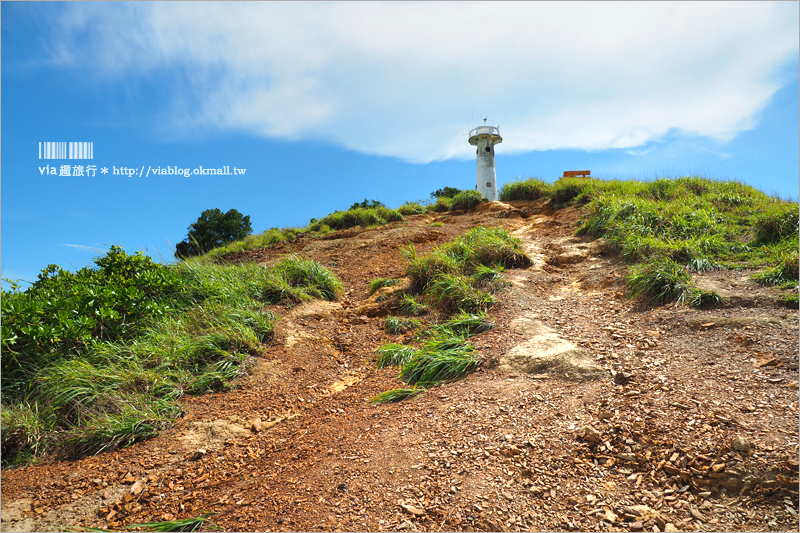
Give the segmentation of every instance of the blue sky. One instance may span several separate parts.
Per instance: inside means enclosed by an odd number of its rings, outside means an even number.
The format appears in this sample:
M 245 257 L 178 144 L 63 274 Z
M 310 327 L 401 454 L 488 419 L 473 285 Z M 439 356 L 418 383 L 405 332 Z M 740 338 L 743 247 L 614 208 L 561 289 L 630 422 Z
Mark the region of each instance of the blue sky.
M 250 216 L 255 233 L 271 227 L 297 226 L 368 197 L 396 207 L 406 200 L 423 200 L 442 186 L 475 187 L 475 156 L 465 134 L 486 115 L 505 137 L 496 150 L 498 184 L 533 175 L 552 182 L 565 170 L 590 169 L 595 177 L 649 179 L 694 174 L 716 179 L 737 179 L 784 198 L 798 199 L 800 124 L 798 73 L 799 2 L 495 2 L 485 3 L 245 2 L 28 3 L 2 2 L 2 278 L 31 280 L 50 263 L 80 269 L 115 244 L 171 262 L 173 248 L 205 208 L 236 209 Z M 38 159 L 41 141 L 91 141 L 95 150 L 92 161 Z M 240 176 L 113 175 L 113 168 L 216 168 L 224 165 L 247 169 Z M 96 165 L 95 176 L 53 176 L 39 171 L 48 165 Z

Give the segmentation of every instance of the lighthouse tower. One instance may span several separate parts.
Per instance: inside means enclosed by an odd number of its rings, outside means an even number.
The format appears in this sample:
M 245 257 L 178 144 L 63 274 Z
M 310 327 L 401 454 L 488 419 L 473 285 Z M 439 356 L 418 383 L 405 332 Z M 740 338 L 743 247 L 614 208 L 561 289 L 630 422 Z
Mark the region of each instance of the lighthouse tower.
M 477 146 L 477 161 L 476 180 L 477 190 L 486 198 L 491 201 L 497 201 L 497 196 L 496 175 L 494 157 L 494 145 L 503 141 L 500 135 L 499 128 L 486 125 L 486 116 L 484 116 L 484 125 L 471 130 L 469 134 L 469 143 L 474 146 Z

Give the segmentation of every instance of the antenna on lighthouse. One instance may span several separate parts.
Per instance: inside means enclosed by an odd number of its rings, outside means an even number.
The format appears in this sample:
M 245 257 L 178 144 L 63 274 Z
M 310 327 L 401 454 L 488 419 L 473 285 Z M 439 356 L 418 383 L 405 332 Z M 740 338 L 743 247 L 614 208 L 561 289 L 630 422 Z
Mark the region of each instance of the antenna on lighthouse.
M 488 126 L 486 114 L 484 116 L 484 125 L 472 129 L 469 134 L 469 143 L 477 148 L 476 179 L 476 189 L 486 198 L 491 201 L 497 201 L 496 175 L 494 157 L 494 145 L 503 142 L 499 132 L 499 127 Z

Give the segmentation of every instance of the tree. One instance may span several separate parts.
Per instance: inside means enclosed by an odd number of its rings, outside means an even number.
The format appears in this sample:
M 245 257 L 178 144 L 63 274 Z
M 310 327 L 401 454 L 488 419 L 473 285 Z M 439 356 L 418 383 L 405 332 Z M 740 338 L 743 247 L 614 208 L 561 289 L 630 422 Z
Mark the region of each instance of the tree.
M 243 239 L 252 233 L 249 216 L 244 216 L 233 208 L 226 213 L 216 208 L 203 211 L 199 218 L 188 227 L 188 234 L 185 240 L 177 244 L 175 258 L 183 259 L 202 254 L 236 240 Z
M 357 202 L 352 205 L 349 209 L 354 209 L 361 208 L 372 209 L 380 207 L 385 207 L 385 204 L 379 201 L 372 199 L 373 200 L 368 200 L 365 198 L 363 202 Z
M 443 197 L 448 198 L 452 198 L 462 191 L 457 188 L 448 186 L 438 190 L 431 193 L 431 198 L 439 198 Z

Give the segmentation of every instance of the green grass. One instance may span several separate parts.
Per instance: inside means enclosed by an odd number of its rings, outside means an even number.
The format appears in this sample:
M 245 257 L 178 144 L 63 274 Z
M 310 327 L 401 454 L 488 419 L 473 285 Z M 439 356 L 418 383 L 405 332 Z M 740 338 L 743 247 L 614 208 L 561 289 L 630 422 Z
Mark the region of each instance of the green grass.
M 458 336 L 444 335 L 433 337 L 402 366 L 399 378 L 410 385 L 426 388 L 432 387 L 441 383 L 457 379 L 476 369 L 479 362 L 473 355 L 474 347 Z
M 421 302 L 415 297 L 409 294 L 403 294 L 398 305 L 398 308 L 401 313 L 407 316 L 414 316 L 426 313 L 430 308 L 425 304 Z
M 677 299 L 683 294 L 691 281 L 691 277 L 682 266 L 670 260 L 662 260 L 651 263 L 645 263 L 633 266 L 628 276 L 628 282 L 631 297 L 644 299 L 650 303 L 658 305 Z
M 418 202 L 404 202 L 397 210 L 400 214 L 404 216 L 408 216 L 420 214 L 423 214 L 427 211 L 425 206 L 422 205 Z
M 486 313 L 482 311 L 474 314 L 463 312 L 451 317 L 445 322 L 431 328 L 430 331 L 433 335 L 439 334 L 450 333 L 465 337 L 477 335 L 491 330 L 494 326 L 494 324 Z
M 797 309 L 800 305 L 800 301 L 799 296 L 797 291 L 790 294 L 784 295 L 778 298 L 779 303 L 785 306 L 785 307 Z
M 417 395 L 425 391 L 425 389 L 421 387 L 413 387 L 411 388 L 400 388 L 387 391 L 381 393 L 370 400 L 370 403 L 375 404 L 392 403 L 401 401 Z
M 220 527 L 207 519 L 216 513 L 210 512 L 198 516 L 185 519 L 166 521 L 135 524 L 123 527 L 122 529 L 146 528 L 148 530 L 158 532 L 189 532 L 196 531 L 203 527 L 207 527 L 208 523 L 212 524 L 217 531 Z M 105 532 L 110 530 L 87 528 L 88 531 Z
M 375 278 L 368 283 L 369 294 L 371 295 L 375 293 L 378 289 L 382 288 L 396 285 L 400 280 L 391 278 Z
M 404 366 L 417 353 L 417 349 L 409 346 L 394 343 L 390 343 L 380 347 L 377 351 L 378 355 L 377 364 L 377 368 L 383 368 L 387 366 Z
M 518 180 L 504 184 L 499 193 L 500 200 L 504 202 L 518 200 L 537 200 L 548 196 L 551 189 L 551 185 L 537 178 L 530 178 L 522 180 Z
M 220 260 L 232 255 L 239 253 L 268 247 L 277 244 L 293 241 L 305 229 L 301 228 L 271 228 L 257 235 L 251 235 L 242 240 L 236 241 L 224 246 L 212 250 L 206 255 L 215 260 Z
M 285 257 L 272 268 L 265 280 L 265 285 L 263 291 L 263 299 L 269 303 L 275 303 L 283 301 L 298 302 L 315 298 L 330 301 L 337 300 L 344 291 L 341 283 L 332 272 L 316 261 L 304 259 L 296 254 Z
M 497 302 L 496 298 L 490 294 L 474 286 L 469 279 L 457 274 L 445 274 L 436 275 L 428 285 L 428 293 L 431 301 L 444 313 L 449 314 L 460 311 L 470 313 L 484 311 Z
M 490 330 L 494 325 L 485 311 L 497 301 L 491 292 L 500 288 L 504 269 L 530 264 L 530 260 L 523 252 L 520 241 L 503 229 L 475 227 L 453 241 L 435 249 L 421 257 L 411 244 L 403 250 L 407 263 L 406 274 L 412 279 L 411 290 L 414 294 L 402 294 L 398 306 L 402 313 L 409 315 L 420 314 L 430 306 L 439 312 L 432 316 L 445 319 L 426 327 L 419 321 L 413 322 L 417 333 L 413 340 L 425 339 L 420 348 L 392 343 L 378 348 L 378 367 L 393 365 L 400 367 L 400 379 L 415 388 L 389 391 L 372 399 L 373 404 L 401 400 L 422 390 L 459 378 L 475 370 L 481 362 L 474 354 L 474 348 L 466 339 Z M 387 330 L 396 333 L 404 330 L 402 318 L 388 317 L 386 321 Z
M 597 184 L 597 180 L 585 178 L 561 178 L 554 183 L 550 189 L 549 196 L 554 204 L 567 204 L 572 202 L 585 203 L 589 199 Z
M 388 333 L 397 334 L 403 333 L 407 331 L 414 330 L 420 328 L 422 324 L 421 320 L 410 318 L 404 318 L 392 316 L 386 316 L 384 323 L 384 328 Z
M 435 203 L 431 204 L 426 207 L 427 210 L 441 213 L 449 211 L 453 202 L 453 198 L 447 197 L 438 197 Z
M 333 299 L 341 295 L 341 284 L 331 272 L 315 262 L 290 255 L 268 269 L 255 264 L 220 266 L 205 258 L 196 258 L 170 266 L 154 266 L 136 256 L 127 256 L 116 248 L 98 262 L 99 269 L 73 274 L 49 268 L 41 283 L 25 291 L 3 291 L 3 335 L 2 464 L 23 464 L 48 452 L 73 457 L 115 449 L 153 436 L 172 424 L 180 411 L 175 401 L 184 396 L 231 389 L 249 357 L 259 352 L 272 335 L 276 317 L 262 309 L 267 302 L 313 298 Z M 54 309 L 42 316 L 42 295 L 46 295 Z M 117 314 L 126 326 L 117 334 L 112 334 Z M 103 328 L 96 327 L 103 313 L 108 317 Z M 85 332 L 63 334 L 85 326 Z M 94 300 L 83 302 L 84 295 L 94 295 Z M 149 283 L 164 290 L 151 292 Z M 273 290 L 278 284 L 284 292 Z
M 412 244 L 402 250 L 408 264 L 406 273 L 411 279 L 413 290 L 425 291 L 435 278 L 454 275 L 469 276 L 475 274 L 480 267 L 489 267 L 496 270 L 500 267 L 511 268 L 530 265 L 530 260 L 522 249 L 520 241 L 501 228 L 476 227 L 470 230 L 453 242 L 437 248 L 424 256 L 419 256 Z
M 798 204 L 769 196 L 749 186 L 733 181 L 716 181 L 695 177 L 684 177 L 676 179 L 658 179 L 651 182 L 623 181 L 579 180 L 586 183 L 566 182 L 559 187 L 572 190 L 559 198 L 586 203 L 578 234 L 605 238 L 609 243 L 632 266 L 628 281 L 632 296 L 641 297 L 656 305 L 675 300 L 711 305 L 714 297 L 710 296 L 700 297 L 688 278 L 688 271 L 758 268 L 763 270 L 755 279 L 763 283 L 789 288 L 796 285 L 796 252 L 798 248 Z
M 346 211 L 337 211 L 326 216 L 317 221 L 312 222 L 309 227 L 309 231 L 319 231 L 324 225 L 334 230 L 339 230 L 359 226 L 366 227 L 378 225 L 384 225 L 391 222 L 403 220 L 403 215 L 397 210 L 389 209 L 383 206 L 376 207 L 360 207 L 352 208 Z

